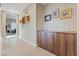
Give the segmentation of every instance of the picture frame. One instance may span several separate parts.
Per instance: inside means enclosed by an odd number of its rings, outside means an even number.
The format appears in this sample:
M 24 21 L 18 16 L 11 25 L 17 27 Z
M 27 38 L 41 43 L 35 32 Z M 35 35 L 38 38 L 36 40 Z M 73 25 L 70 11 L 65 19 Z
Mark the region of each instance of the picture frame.
M 55 9 L 52 14 L 52 18 L 54 19 L 60 17 L 60 9 L 58 8 L 59 9 Z
M 67 8 L 62 10 L 61 9 L 60 18 L 61 19 L 65 19 L 72 18 L 72 8 Z
M 24 24 L 32 22 L 31 21 L 31 16 L 29 15 L 25 16 L 24 15 L 20 21 L 21 24 Z
M 51 21 L 51 14 L 47 15 L 45 17 L 45 23 L 47 21 Z

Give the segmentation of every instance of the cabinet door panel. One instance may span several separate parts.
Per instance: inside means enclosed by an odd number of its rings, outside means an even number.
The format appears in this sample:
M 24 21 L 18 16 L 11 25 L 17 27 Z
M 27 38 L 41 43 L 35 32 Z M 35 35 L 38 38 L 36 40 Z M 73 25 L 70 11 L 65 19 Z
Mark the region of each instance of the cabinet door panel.
M 73 34 L 67 34 L 66 45 L 67 45 L 66 50 L 67 48 L 66 52 L 67 50 L 67 55 L 70 56 L 76 55 L 75 54 L 75 35 Z
M 59 50 L 58 52 L 59 48 L 58 42 L 59 44 L 58 39 L 58 33 L 53 34 L 55 35 L 54 40 L 54 46 L 55 44 L 54 49 L 55 52 L 53 52 L 57 55 L 59 55 Z
M 54 52 L 54 33 L 50 32 L 48 34 L 48 38 L 47 43 L 48 41 L 47 46 L 47 47 L 49 51 Z
M 47 44 L 48 35 L 47 37 L 47 32 L 42 32 L 42 48 L 47 49 L 47 46 L 48 42 Z
M 38 31 L 37 34 L 37 41 L 38 47 L 42 47 L 42 33 Z
M 65 51 L 66 45 L 65 47 L 66 42 L 65 38 L 65 34 L 61 33 L 59 33 L 58 36 L 58 40 L 59 44 L 58 42 L 59 50 L 58 51 L 59 55 L 63 55 L 62 56 L 66 54 Z

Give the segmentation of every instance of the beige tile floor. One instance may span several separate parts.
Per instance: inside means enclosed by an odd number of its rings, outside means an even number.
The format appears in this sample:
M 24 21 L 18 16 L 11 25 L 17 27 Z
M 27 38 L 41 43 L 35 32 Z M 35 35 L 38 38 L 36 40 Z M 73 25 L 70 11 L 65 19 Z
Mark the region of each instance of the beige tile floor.
M 18 42 L 16 44 L 15 41 L 17 41 L 15 38 L 14 39 L 12 38 L 10 39 L 6 39 L 4 43 L 3 50 L 2 51 L 3 51 L 3 56 L 55 56 L 55 55 L 43 49 L 38 47 L 34 47 L 28 43 L 21 40 L 18 40 Z M 13 42 L 14 42 L 14 43 Z M 6 44 L 5 44 L 6 43 Z

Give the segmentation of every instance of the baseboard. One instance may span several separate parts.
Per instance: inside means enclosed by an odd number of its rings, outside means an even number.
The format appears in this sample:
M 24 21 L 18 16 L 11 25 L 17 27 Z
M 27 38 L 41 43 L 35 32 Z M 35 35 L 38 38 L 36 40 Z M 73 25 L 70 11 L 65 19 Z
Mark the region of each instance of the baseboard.
M 38 45 L 28 40 L 22 39 L 24 41 L 30 44 L 34 47 L 38 47 L 36 46 Z
M 6 36 L 6 38 L 14 38 L 15 37 L 16 39 L 16 35 L 12 35 L 10 36 Z

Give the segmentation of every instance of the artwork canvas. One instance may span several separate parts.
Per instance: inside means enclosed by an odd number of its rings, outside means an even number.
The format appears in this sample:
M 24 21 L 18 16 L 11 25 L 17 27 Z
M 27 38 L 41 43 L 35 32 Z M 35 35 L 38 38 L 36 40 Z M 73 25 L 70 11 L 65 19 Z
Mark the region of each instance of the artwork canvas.
M 67 19 L 72 17 L 72 8 L 66 8 L 68 9 L 61 10 L 60 17 L 60 19 Z
M 30 15 L 28 16 L 21 17 L 23 18 L 20 20 L 20 23 L 24 24 L 29 23 L 30 23 L 31 19 Z
M 51 15 L 46 15 L 45 17 L 45 21 L 50 21 L 51 19 Z
M 26 23 L 30 23 L 31 21 L 31 17 L 32 16 L 29 15 L 25 16 L 25 21 Z
M 59 17 L 60 15 L 60 9 L 55 9 L 57 10 L 53 11 L 52 18 L 54 19 Z

